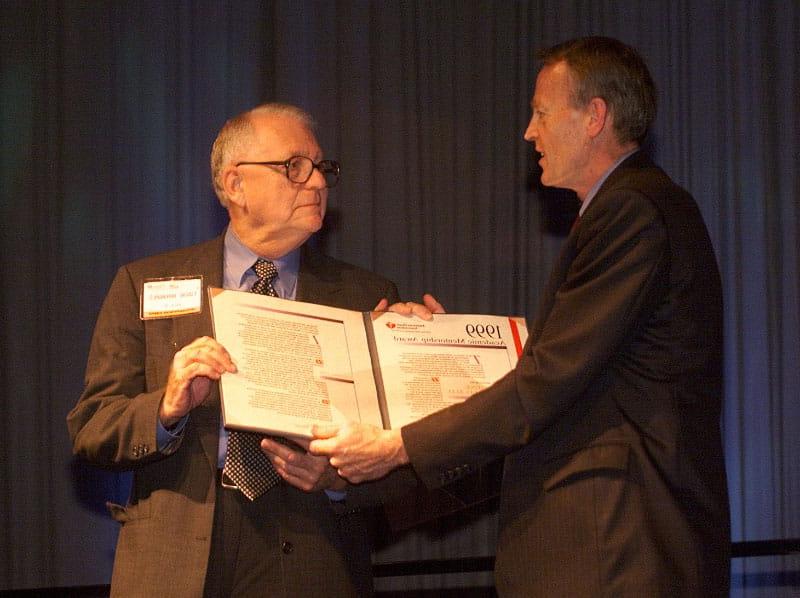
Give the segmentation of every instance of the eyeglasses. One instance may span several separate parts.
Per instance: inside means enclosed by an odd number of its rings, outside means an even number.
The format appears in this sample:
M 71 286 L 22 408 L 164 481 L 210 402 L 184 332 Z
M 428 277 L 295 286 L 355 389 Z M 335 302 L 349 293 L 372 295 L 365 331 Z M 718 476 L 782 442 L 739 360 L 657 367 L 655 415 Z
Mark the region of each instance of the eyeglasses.
M 332 188 L 339 182 L 340 166 L 338 162 L 331 160 L 323 160 L 317 163 L 305 156 L 293 156 L 284 161 L 240 162 L 235 166 L 248 165 L 281 166 L 285 167 L 285 173 L 287 178 L 294 183 L 303 184 L 307 182 L 312 175 L 315 168 L 323 175 L 327 188 Z

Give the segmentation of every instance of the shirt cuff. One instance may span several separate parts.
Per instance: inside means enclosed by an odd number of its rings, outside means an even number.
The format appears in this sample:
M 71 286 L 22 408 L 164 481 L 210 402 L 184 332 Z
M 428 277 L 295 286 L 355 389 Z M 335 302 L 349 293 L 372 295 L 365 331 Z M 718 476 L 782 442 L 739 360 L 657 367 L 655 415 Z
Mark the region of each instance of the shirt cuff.
M 167 430 L 163 425 L 161 421 L 157 417 L 157 424 L 156 437 L 158 450 L 163 453 L 169 453 L 173 452 L 182 436 L 183 431 L 189 418 L 188 414 L 181 418 L 173 430 Z
M 345 500 L 347 495 L 346 491 L 325 490 L 325 492 L 328 496 L 329 500 L 333 502 L 341 502 Z

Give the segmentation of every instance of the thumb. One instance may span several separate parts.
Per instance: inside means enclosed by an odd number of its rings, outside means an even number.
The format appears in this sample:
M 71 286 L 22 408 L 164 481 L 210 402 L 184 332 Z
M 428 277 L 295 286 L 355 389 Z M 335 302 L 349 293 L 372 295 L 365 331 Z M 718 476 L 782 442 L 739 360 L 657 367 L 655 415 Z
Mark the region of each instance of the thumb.
M 311 431 L 313 437 L 319 439 L 323 439 L 330 438 L 337 435 L 340 429 L 340 425 L 320 425 L 316 424 L 312 426 Z
M 330 455 L 334 449 L 336 441 L 332 439 L 334 438 L 339 430 L 339 426 L 335 425 L 314 425 L 311 430 L 314 438 L 310 443 L 307 450 L 311 455 Z

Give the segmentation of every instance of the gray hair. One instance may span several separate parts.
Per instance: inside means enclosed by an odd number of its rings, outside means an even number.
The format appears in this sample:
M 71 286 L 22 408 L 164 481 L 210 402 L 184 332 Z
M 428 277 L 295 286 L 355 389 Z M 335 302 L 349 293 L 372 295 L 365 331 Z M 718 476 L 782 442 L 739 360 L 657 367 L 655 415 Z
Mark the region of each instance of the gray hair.
M 311 131 L 315 131 L 316 124 L 313 118 L 305 111 L 293 105 L 281 103 L 265 103 L 231 118 L 223 126 L 219 132 L 213 144 L 210 157 L 211 177 L 214 190 L 222 206 L 228 208 L 229 201 L 222 184 L 221 175 L 223 170 L 235 157 L 243 153 L 248 144 L 252 143 L 255 131 L 252 120 L 254 116 L 286 116 L 294 118 Z

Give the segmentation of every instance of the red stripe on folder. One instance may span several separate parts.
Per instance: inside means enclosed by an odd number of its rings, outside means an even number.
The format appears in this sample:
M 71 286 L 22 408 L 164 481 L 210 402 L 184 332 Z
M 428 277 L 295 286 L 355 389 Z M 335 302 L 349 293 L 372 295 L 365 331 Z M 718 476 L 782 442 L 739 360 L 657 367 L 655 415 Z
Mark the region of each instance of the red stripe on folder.
M 521 357 L 522 351 L 522 345 L 518 329 L 518 325 L 513 319 L 509 318 L 509 322 L 518 358 Z

